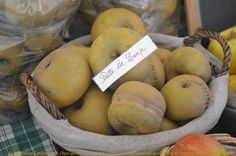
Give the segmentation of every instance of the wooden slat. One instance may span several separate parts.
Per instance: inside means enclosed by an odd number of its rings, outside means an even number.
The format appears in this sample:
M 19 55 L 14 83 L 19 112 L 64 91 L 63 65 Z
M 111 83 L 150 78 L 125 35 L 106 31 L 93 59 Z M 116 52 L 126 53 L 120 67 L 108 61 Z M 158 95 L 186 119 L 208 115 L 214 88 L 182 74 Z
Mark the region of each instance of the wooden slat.
M 199 27 L 200 29 L 202 25 L 201 23 L 201 20 L 199 4 L 199 0 L 185 0 L 185 13 L 187 22 L 188 32 L 189 35 L 193 35 Z

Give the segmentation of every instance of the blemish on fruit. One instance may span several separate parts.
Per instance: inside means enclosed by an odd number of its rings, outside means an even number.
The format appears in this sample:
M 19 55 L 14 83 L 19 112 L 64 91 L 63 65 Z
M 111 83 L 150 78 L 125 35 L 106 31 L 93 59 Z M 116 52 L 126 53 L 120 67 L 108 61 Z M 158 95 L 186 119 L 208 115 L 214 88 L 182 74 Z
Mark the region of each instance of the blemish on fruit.
M 186 88 L 190 87 L 190 83 L 185 82 L 183 83 L 182 84 L 182 88 Z

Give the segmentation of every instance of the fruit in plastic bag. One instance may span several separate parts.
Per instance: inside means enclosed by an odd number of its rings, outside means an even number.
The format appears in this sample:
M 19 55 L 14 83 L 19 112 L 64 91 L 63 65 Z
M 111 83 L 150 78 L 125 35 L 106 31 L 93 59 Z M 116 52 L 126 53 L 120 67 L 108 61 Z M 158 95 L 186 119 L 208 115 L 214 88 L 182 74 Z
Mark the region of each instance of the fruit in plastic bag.
M 24 45 L 22 39 L 22 38 L 13 37 L 5 36 L 1 36 L 0 34 L 0 77 L 12 74 L 14 74 L 18 71 L 20 66 L 21 66 L 22 61 L 22 57 L 21 55 Z
M 192 119 L 201 115 L 205 110 L 206 109 L 209 102 L 210 96 L 210 90 L 207 85 L 203 80 L 198 77 L 194 75 L 179 75 L 168 81 L 164 86 L 161 91 L 161 92 L 165 99 L 166 103 L 166 117 L 175 121 L 183 121 Z
M 89 86 L 91 77 L 90 72 L 90 68 L 88 63 L 86 59 L 80 54 L 76 52 L 72 51 L 68 51 L 64 48 L 60 48 L 52 52 L 43 59 L 37 66 L 34 71 L 33 80 L 39 89 L 50 99 L 55 103 L 58 108 L 62 108 L 70 105 L 77 101 L 85 92 Z
M 10 86 L 5 88 L 5 87 L 0 89 L 0 109 L 11 110 L 17 112 L 23 112 L 29 109 L 27 98 L 27 93 L 24 87 L 22 86 Z
M 142 21 L 140 17 L 133 12 L 127 9 L 121 8 L 113 8 L 103 12 L 98 16 L 93 24 L 91 32 L 92 38 L 94 40 L 100 35 L 108 29 L 114 27 L 123 27 L 131 29 L 135 31 L 142 36 L 143 36 L 148 33 L 147 32 Z
M 144 134 L 153 133 L 159 131 L 162 119 L 164 115 L 166 107 L 166 104 L 164 99 L 160 92 L 152 86 L 142 82 L 134 81 L 128 81 L 130 82 L 123 83 L 115 92 L 112 97 L 112 101 L 108 111 L 108 118 L 112 126 L 116 130 L 121 134 L 133 135 L 138 134 Z
M 5 0 L 4 3 L 4 12 L 10 23 L 16 24 L 21 26 L 32 27 L 48 26 L 54 23 L 71 15 L 71 13 L 75 11 L 76 10 L 79 3 L 79 1 L 77 0 Z
M 51 32 L 36 32 L 38 33 L 34 33 L 26 34 L 25 37 L 25 43 L 28 50 L 32 52 L 39 52 L 41 51 L 46 53 L 51 51 L 59 47 L 63 43 L 63 39 L 61 35 L 59 34 L 55 34 Z
M 108 109 L 111 103 L 111 99 L 110 95 L 105 92 L 103 92 L 97 87 L 90 87 L 86 92 L 82 99 L 81 100 L 81 107 L 76 104 L 65 108 L 64 114 L 70 123 L 76 127 L 84 130 L 96 133 L 107 135 L 111 135 L 115 132 L 114 131 L 108 120 L 108 115 L 107 117 Z

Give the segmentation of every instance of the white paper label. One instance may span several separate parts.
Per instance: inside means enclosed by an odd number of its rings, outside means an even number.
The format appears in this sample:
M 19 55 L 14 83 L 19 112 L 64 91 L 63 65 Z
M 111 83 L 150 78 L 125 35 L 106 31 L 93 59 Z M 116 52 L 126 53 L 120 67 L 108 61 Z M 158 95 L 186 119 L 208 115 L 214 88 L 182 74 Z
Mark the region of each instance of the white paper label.
M 112 84 L 118 79 L 126 73 L 136 65 L 152 53 L 158 48 L 151 39 L 148 35 L 146 35 L 134 45 L 116 59 L 105 68 L 93 78 L 93 79 L 98 86 L 102 91 L 104 91 Z

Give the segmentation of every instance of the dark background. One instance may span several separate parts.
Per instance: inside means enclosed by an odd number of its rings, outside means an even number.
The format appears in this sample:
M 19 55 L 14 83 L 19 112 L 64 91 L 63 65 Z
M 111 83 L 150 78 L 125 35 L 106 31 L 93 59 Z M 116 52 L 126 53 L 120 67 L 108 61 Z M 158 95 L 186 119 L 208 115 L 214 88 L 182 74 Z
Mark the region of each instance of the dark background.
M 200 8 L 202 24 L 202 28 L 219 32 L 223 30 L 236 25 L 236 0 L 199 0 L 200 4 Z

